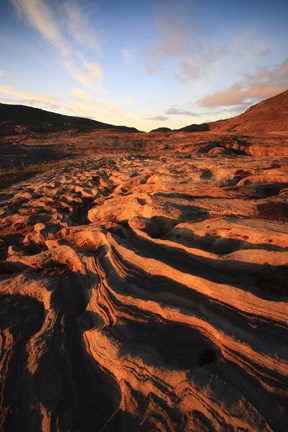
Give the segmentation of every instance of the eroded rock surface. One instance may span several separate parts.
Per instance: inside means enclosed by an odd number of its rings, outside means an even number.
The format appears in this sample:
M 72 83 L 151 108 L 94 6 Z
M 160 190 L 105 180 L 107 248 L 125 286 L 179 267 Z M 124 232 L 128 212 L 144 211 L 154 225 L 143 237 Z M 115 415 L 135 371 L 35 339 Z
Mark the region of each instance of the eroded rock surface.
M 1 380 L 0 395 L 2 427 L 4 431 L 200 431 L 285 431 L 288 424 L 288 312 L 287 301 L 288 193 L 287 160 L 283 157 L 258 158 L 214 152 L 207 156 L 195 155 L 190 157 L 162 155 L 148 157 L 141 154 L 72 161 L 62 168 L 43 174 L 1 192 L 0 234 L 1 258 L 0 360 Z

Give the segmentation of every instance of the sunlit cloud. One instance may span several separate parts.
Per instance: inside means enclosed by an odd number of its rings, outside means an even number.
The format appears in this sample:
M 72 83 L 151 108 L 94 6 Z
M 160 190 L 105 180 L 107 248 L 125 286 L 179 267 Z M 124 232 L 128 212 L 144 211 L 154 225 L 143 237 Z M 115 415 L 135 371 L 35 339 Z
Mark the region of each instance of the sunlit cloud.
M 205 40 L 204 23 L 195 10 L 195 14 L 191 16 L 191 4 L 187 1 L 175 2 L 168 0 L 158 10 L 155 22 L 161 36 L 161 42 L 160 42 L 146 51 L 146 72 L 150 74 L 156 72 L 182 82 L 189 81 L 193 81 L 208 75 L 212 69 L 213 64 L 229 54 L 232 50 L 226 45 L 212 46 Z
M 101 53 L 101 44 L 99 39 L 95 33 L 94 29 L 89 22 L 82 9 L 78 5 L 75 1 L 68 1 L 66 0 L 63 4 L 63 10 L 64 20 L 68 31 L 70 35 L 78 44 L 88 46 L 93 49 Z
M 54 15 L 52 10 L 41 0 L 11 0 L 13 5 L 14 5 L 20 14 L 25 16 L 25 17 L 33 28 L 40 32 L 43 37 L 60 52 L 63 56 L 67 57 L 71 53 L 71 49 L 65 39 L 62 35 L 57 21 Z
M 153 47 L 148 50 L 147 53 L 148 58 L 151 62 L 156 64 L 160 61 L 168 57 L 181 55 L 189 46 L 191 42 L 191 34 L 196 34 L 202 24 L 193 18 L 187 16 L 187 4 L 184 2 L 175 2 L 168 0 L 156 9 L 155 23 L 161 35 L 161 41 Z
M 90 75 L 92 79 L 99 80 L 102 76 L 103 73 L 101 68 L 98 64 L 92 63 L 89 62 L 85 60 L 83 63 L 83 67 L 87 70 Z
M 146 57 L 146 73 L 151 74 L 157 74 L 181 83 L 195 85 L 200 82 L 213 83 L 217 86 L 216 77 L 222 69 L 221 80 L 225 81 L 225 76 L 235 76 L 244 70 L 252 70 L 257 64 L 264 64 L 265 59 L 269 65 L 269 58 L 275 50 L 274 41 L 259 35 L 257 28 L 249 27 L 245 28 L 241 27 L 229 28 L 229 36 L 212 39 L 213 30 L 207 32 L 204 16 L 199 13 L 200 8 L 196 7 L 196 1 L 192 12 L 192 2 L 184 0 L 177 2 L 166 0 L 156 9 L 155 20 L 155 26 L 158 32 L 158 37 L 153 45 L 145 51 Z M 218 25 L 216 24 L 216 33 Z
M 196 79 L 200 77 L 201 75 L 203 65 L 199 58 L 197 61 L 185 60 L 180 61 L 180 73 L 178 76 L 184 77 L 182 78 L 186 79 Z
M 222 46 L 217 49 L 213 49 L 205 44 L 199 43 L 194 45 L 193 50 L 191 47 L 190 55 L 179 61 L 179 72 L 175 75 L 178 79 L 186 81 L 198 79 L 206 75 L 211 71 L 215 62 L 219 62 L 230 54 L 231 50 L 228 46 Z
M 130 106 L 134 105 L 134 99 L 133 98 L 129 96 L 128 98 L 127 96 L 127 104 Z
M 147 51 L 148 57 L 150 61 L 150 69 L 154 64 L 155 70 L 159 62 L 168 57 L 178 56 L 181 52 L 187 45 L 187 38 L 185 33 L 182 28 L 178 28 L 174 25 L 170 25 L 163 22 L 161 26 L 163 35 L 163 42 Z
M 62 64 L 67 70 L 71 76 L 83 85 L 87 87 L 91 87 L 102 78 L 103 74 L 102 67 L 98 64 L 87 61 L 86 57 L 80 52 L 75 50 L 66 38 L 65 31 L 66 27 L 76 41 L 84 45 L 88 44 L 99 50 L 100 46 L 99 42 L 78 6 L 73 2 L 66 1 L 62 6 L 61 20 L 43 0 L 11 0 L 13 4 L 21 15 L 25 17 L 32 27 L 39 32 L 46 41 L 55 48 L 60 55 Z M 65 29 L 62 27 L 65 22 Z
M 47 96 L 40 94 L 33 93 L 22 91 L 10 86 L 0 86 L 0 94 L 8 97 L 8 101 L 15 103 L 15 97 L 18 103 L 28 104 L 31 105 L 38 104 L 42 104 L 51 109 L 55 109 L 59 108 L 59 100 L 55 97 Z
M 64 107 L 75 115 L 79 116 L 84 116 L 98 120 L 102 118 L 104 122 L 107 117 L 119 122 L 121 119 L 125 118 L 125 115 L 119 107 L 114 103 L 108 100 L 100 99 L 95 99 L 90 93 L 79 88 L 76 88 L 71 90 L 70 94 L 74 99 Z
M 281 64 L 269 69 L 267 68 L 261 68 L 253 75 L 246 75 L 243 81 L 232 85 L 225 90 L 216 92 L 203 98 L 199 101 L 201 106 L 208 107 L 241 105 L 245 104 L 248 99 L 250 103 L 256 102 L 262 99 L 270 97 L 287 89 L 288 85 L 288 59 Z
M 252 8 L 248 15 L 246 5 L 239 3 L 239 15 L 231 3 L 209 2 L 209 10 L 206 3 L 193 0 L 148 0 L 139 8 L 126 2 L 116 2 L 113 15 L 108 2 L 85 0 L 7 0 L 11 4 L 3 9 L 0 40 L 2 64 L 0 75 L 0 86 L 6 86 L 5 98 L 15 101 L 28 101 L 51 108 L 57 104 L 38 93 L 49 92 L 58 96 L 61 101 L 60 111 L 67 110 L 74 114 L 90 117 L 111 123 L 115 121 L 123 123 L 132 118 L 131 124 L 145 125 L 148 130 L 153 122 L 169 122 L 169 126 L 177 128 L 183 123 L 201 122 L 233 114 L 262 99 L 278 93 L 287 88 L 288 69 L 283 61 L 286 52 L 284 11 L 287 7 L 271 9 L 274 20 L 268 28 L 269 18 L 264 9 Z M 19 88 L 28 91 L 24 96 L 15 91 Z M 74 95 L 68 92 L 74 87 L 79 89 Z M 10 95 L 6 94 L 10 85 Z
M 97 64 L 91 63 L 83 59 L 79 67 L 74 61 L 69 61 L 65 62 L 65 66 L 68 70 L 71 76 L 74 78 L 84 86 L 90 88 L 95 87 L 100 79 L 102 78 L 103 72 L 101 66 Z

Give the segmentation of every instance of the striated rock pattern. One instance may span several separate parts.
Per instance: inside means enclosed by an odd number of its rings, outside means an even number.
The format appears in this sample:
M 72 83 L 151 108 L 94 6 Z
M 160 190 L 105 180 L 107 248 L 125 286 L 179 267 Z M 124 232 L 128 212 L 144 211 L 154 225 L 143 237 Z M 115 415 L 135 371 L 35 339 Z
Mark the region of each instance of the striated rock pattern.
M 288 424 L 288 288 L 287 284 L 288 240 L 288 192 L 287 159 L 276 156 L 254 160 L 251 156 L 220 155 L 216 153 L 208 156 L 144 156 L 140 154 L 84 160 L 79 159 L 1 192 L 0 233 L 1 258 L 0 359 L 0 423 L 4 432 L 69 431 L 200 431 L 286 431 Z

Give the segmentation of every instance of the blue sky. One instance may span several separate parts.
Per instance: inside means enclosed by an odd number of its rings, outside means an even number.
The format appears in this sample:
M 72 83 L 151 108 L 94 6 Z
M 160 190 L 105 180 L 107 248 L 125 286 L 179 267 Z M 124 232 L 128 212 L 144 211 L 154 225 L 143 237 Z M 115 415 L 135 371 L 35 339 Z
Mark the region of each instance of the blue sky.
M 141 130 L 149 130 L 162 126 L 177 128 L 190 124 L 230 117 L 241 112 L 252 104 L 288 89 L 288 1 L 243 0 L 238 2 L 231 0 L 12 0 L 0 0 L 0 102 L 24 104 L 66 114 L 87 117 L 108 123 L 134 126 Z

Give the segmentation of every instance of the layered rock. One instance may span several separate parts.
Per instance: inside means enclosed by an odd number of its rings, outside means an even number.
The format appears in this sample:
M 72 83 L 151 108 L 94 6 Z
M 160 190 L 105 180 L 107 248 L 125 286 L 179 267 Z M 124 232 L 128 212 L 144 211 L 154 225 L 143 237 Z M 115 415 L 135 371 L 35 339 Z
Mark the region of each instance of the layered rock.
M 129 157 L 79 159 L 67 165 L 1 192 L 1 390 L 2 426 L 5 431 L 236 431 L 285 431 L 288 423 L 288 386 L 287 226 L 288 193 L 287 162 L 283 157 L 257 158 L 213 153 L 209 156 L 175 157 L 167 156 L 135 154 Z

